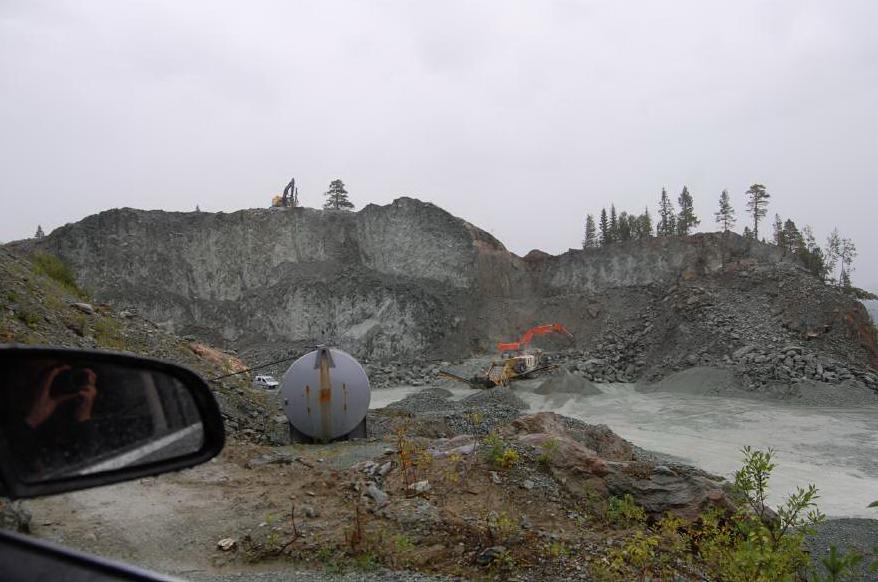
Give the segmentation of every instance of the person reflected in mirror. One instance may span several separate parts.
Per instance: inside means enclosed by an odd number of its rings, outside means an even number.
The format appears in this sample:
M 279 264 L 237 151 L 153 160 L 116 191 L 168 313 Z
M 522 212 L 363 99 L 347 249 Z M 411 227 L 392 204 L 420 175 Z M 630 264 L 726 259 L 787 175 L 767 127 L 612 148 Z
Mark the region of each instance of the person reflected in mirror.
M 92 411 L 98 395 L 98 375 L 92 367 L 78 367 L 65 363 L 47 362 L 31 377 L 36 380 L 31 383 L 31 394 L 19 419 L 14 448 L 18 453 L 26 480 L 35 481 L 64 474 L 100 450 L 100 440 L 92 420 Z
M 64 364 L 52 367 L 46 374 L 29 413 L 25 419 L 25 423 L 32 429 L 36 429 L 52 416 L 61 405 L 67 402 L 77 400 L 71 412 L 71 417 L 74 422 L 90 421 L 95 398 L 98 394 L 96 386 L 97 376 L 91 368 L 82 368 L 74 371 L 70 365 Z

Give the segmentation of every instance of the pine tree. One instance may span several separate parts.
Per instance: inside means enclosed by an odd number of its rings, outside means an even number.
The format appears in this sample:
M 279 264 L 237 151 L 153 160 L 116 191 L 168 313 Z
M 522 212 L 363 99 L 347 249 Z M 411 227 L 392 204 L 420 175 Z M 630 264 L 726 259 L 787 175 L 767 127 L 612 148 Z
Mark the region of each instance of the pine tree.
M 632 220 L 634 217 L 629 215 L 627 212 L 623 211 L 618 217 L 617 236 L 617 241 L 629 241 L 632 237 Z
M 46 236 L 40 224 L 38 226 L 35 233 L 34 238 L 38 239 L 42 239 Z
M 606 209 L 602 208 L 599 221 L 600 235 L 600 242 L 601 246 L 605 246 L 611 242 L 610 235 L 610 228 L 609 221 L 607 215 Z
M 348 196 L 344 183 L 339 179 L 335 179 L 330 183 L 329 190 L 324 194 L 327 198 L 323 208 L 326 209 L 354 209 L 354 204 L 349 201 Z
M 757 183 L 752 185 L 745 194 L 748 196 L 747 205 L 747 210 L 753 217 L 753 238 L 758 241 L 759 235 L 758 226 L 760 220 L 766 216 L 767 212 L 768 200 L 770 196 L 767 192 L 765 186 Z
M 197 203 L 196 205 L 195 210 L 195 212 L 201 212 L 200 207 Z
M 783 222 L 780 216 L 776 213 L 774 218 L 773 229 L 773 234 L 772 239 L 774 244 L 780 247 L 784 247 L 785 243 L 783 237 Z
M 743 237 L 746 239 L 754 239 L 754 236 L 752 230 L 748 227 L 750 226 L 745 226 L 743 233 Z
M 724 189 L 721 193 L 719 201 L 719 208 L 715 215 L 715 220 L 718 225 L 721 226 L 723 232 L 729 232 L 734 226 L 736 221 L 735 212 L 730 202 L 728 191 Z
M 644 213 L 637 217 L 637 238 L 641 240 L 649 238 L 653 235 L 653 227 L 652 220 L 647 207 L 645 207 Z
M 659 220 L 657 226 L 657 236 L 671 236 L 676 233 L 675 216 L 675 212 L 672 201 L 670 199 L 665 188 L 663 188 L 661 195 L 659 207 Z
M 801 250 L 805 249 L 805 244 L 802 235 L 792 219 L 787 219 L 784 223 L 781 233 L 781 237 L 782 245 L 787 253 L 792 254 L 801 254 Z
M 827 273 L 823 251 L 816 242 L 812 229 L 809 225 L 805 225 L 802 230 L 802 240 L 803 248 L 799 249 L 798 254 L 808 270 L 822 281 L 825 281 Z
M 585 234 L 582 246 L 584 248 L 594 248 L 598 246 L 595 221 L 593 215 L 587 213 L 585 228 Z
M 615 206 L 614 204 L 611 204 L 609 219 L 609 242 L 615 242 L 619 240 L 619 224 Z
M 691 230 L 699 225 L 700 221 L 694 212 L 694 200 L 685 184 L 678 199 L 680 210 L 677 216 L 676 225 L 677 234 L 682 235 L 689 235 Z

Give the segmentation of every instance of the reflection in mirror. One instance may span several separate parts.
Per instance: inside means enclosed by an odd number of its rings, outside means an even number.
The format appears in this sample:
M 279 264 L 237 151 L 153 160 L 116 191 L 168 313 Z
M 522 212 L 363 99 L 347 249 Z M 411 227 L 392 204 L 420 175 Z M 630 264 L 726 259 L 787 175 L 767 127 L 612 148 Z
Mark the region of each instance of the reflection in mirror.
M 204 443 L 200 413 L 191 395 L 181 381 L 168 373 L 147 367 L 140 367 L 74 356 L 48 359 L 43 355 L 23 355 L 13 368 L 0 371 L 0 414 L 6 442 L 21 480 L 33 483 L 64 477 L 96 473 L 178 457 L 199 451 Z

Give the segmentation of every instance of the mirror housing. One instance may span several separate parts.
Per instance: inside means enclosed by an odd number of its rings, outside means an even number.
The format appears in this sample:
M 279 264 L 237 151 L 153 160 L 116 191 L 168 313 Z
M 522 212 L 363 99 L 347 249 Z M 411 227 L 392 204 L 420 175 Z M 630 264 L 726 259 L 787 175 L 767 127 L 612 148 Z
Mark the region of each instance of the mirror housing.
M 224 429 L 219 408 L 205 380 L 189 369 L 158 360 L 111 352 L 62 348 L 0 345 L 0 494 L 13 499 L 27 498 L 78 490 L 135 479 L 190 467 L 211 459 L 223 449 Z

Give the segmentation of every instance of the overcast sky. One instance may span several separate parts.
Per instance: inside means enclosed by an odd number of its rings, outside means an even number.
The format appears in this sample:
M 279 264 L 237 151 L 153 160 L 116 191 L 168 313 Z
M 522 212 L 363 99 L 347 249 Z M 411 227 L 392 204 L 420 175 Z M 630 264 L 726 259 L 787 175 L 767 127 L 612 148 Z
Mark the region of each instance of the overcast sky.
M 48 230 L 110 207 L 222 211 L 264 206 L 295 175 L 305 206 L 318 206 L 331 178 L 343 178 L 358 208 L 370 202 L 383 204 L 402 194 L 429 200 L 487 230 L 520 255 L 535 247 L 557 253 L 580 244 L 585 215 L 613 202 L 622 211 L 654 210 L 662 186 L 676 196 L 685 183 L 694 195 L 702 230 L 715 230 L 713 214 L 721 189 L 729 189 L 743 228 L 745 190 L 755 181 L 768 186 L 771 211 L 813 226 L 821 242 L 835 225 L 860 248 L 853 283 L 878 290 L 878 33 L 878 1 L 855 1 L 527 2 L 238 2 L 1 0 L 0 13 L 0 241 L 31 236 L 39 223 Z

